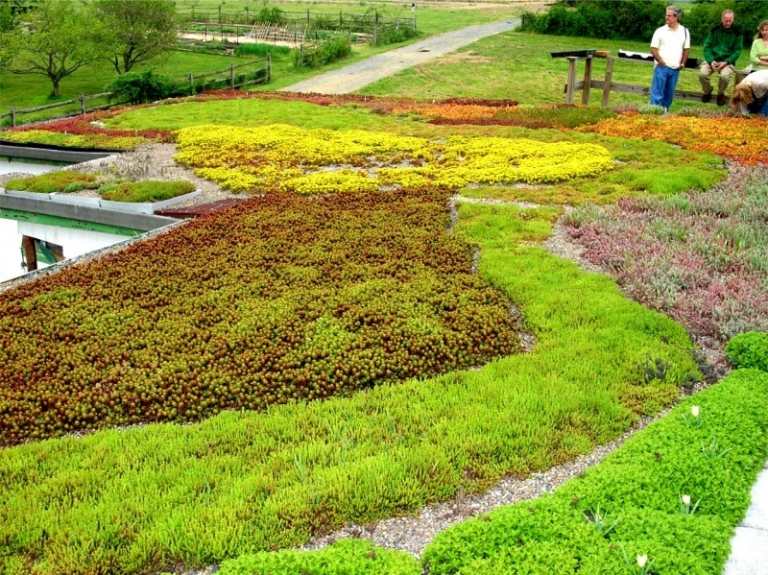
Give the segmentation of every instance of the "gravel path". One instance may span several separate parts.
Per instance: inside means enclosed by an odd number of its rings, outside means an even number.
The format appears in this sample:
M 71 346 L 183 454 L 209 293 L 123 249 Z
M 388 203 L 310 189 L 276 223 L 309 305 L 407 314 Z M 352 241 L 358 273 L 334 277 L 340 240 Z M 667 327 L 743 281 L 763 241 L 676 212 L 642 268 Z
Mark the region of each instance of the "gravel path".
M 369 84 L 413 66 L 420 65 L 461 48 L 485 37 L 512 30 L 520 25 L 519 17 L 504 21 L 472 26 L 431 37 L 419 42 L 380 54 L 342 68 L 322 74 L 282 89 L 287 92 L 331 94 L 342 94 L 354 92 Z

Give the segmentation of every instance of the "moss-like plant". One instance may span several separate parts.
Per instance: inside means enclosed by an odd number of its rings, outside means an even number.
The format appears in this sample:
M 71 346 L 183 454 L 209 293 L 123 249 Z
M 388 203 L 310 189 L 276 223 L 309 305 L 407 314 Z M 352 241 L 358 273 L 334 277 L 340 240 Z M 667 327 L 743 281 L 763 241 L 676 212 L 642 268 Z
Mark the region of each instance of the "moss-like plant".
M 69 193 L 79 191 L 85 189 L 92 189 L 97 187 L 97 177 L 92 174 L 75 171 L 64 170 L 46 173 L 35 176 L 12 179 L 5 184 L 6 189 L 48 194 L 51 193 Z
M 107 200 L 126 202 L 153 202 L 165 200 L 189 193 L 195 190 L 194 184 L 185 180 L 168 181 L 156 180 L 146 180 L 142 181 L 125 181 L 108 183 L 99 187 L 99 193 L 101 197 Z

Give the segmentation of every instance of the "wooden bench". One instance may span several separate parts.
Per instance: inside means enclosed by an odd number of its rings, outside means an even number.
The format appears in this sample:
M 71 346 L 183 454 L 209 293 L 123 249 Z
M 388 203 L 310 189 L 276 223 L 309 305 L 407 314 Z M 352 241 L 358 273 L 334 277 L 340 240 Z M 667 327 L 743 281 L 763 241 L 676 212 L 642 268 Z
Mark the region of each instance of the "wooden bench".
M 646 86 L 613 82 L 614 57 L 604 50 L 584 49 L 549 53 L 554 58 L 566 58 L 568 62 L 568 71 L 567 82 L 565 86 L 565 104 L 573 104 L 576 92 L 582 90 L 581 104 L 588 106 L 592 88 L 602 90 L 602 107 L 608 107 L 611 91 L 641 94 L 650 97 L 650 85 Z M 653 57 L 649 54 L 620 50 L 617 58 L 640 62 L 653 63 Z M 601 58 L 606 60 L 605 76 L 603 80 L 592 80 L 592 62 L 594 58 Z M 696 101 L 701 102 L 703 94 L 698 91 L 684 90 L 678 89 L 674 94 L 677 99 Z M 584 75 L 582 80 L 576 81 L 578 60 L 584 60 Z M 686 63 L 686 68 L 698 70 L 699 60 L 690 57 Z M 737 70 L 735 77 L 735 84 L 739 83 L 745 76 L 744 72 Z

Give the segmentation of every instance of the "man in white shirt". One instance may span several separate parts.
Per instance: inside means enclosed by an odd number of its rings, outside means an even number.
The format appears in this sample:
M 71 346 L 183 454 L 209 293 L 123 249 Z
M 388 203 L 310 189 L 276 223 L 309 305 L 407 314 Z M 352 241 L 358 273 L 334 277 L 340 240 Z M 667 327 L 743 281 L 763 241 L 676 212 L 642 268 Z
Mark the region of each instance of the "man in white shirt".
M 670 5 L 666 10 L 666 24 L 655 31 L 651 43 L 651 50 L 656 64 L 654 70 L 651 88 L 650 104 L 662 106 L 666 113 L 671 105 L 680 70 L 685 65 L 690 47 L 690 35 L 688 30 L 680 24 L 681 9 Z

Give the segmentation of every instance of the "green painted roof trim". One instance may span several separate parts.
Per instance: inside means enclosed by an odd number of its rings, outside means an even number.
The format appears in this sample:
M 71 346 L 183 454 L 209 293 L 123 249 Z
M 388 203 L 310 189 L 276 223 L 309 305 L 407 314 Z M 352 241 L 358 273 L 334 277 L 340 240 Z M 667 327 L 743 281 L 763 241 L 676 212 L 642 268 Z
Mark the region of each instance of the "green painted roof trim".
M 71 219 L 54 216 L 4 208 L 0 208 L 0 218 L 3 218 L 40 224 L 56 226 L 66 228 L 79 229 L 112 234 L 116 235 L 133 236 L 141 235 L 142 231 L 123 227 Z

